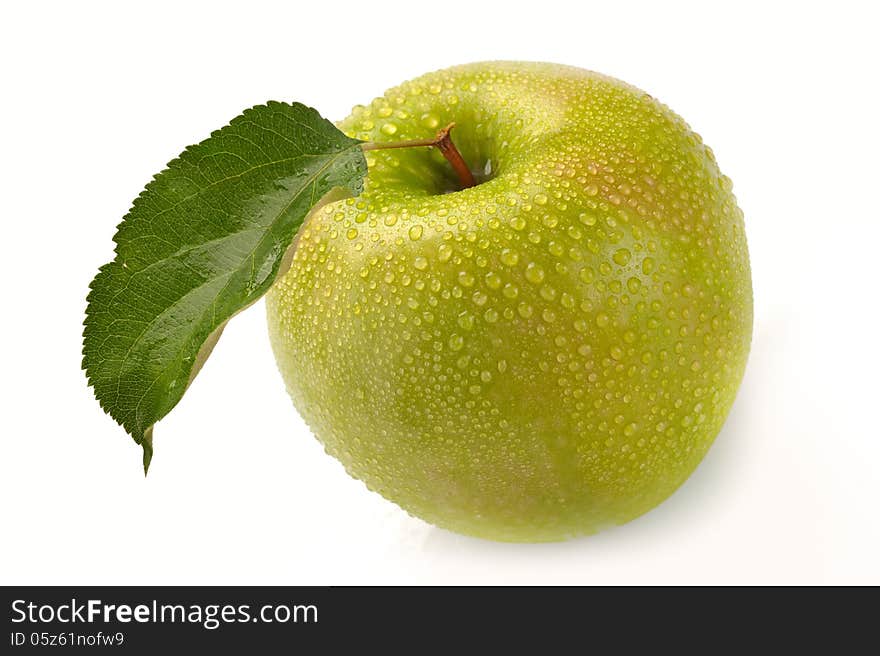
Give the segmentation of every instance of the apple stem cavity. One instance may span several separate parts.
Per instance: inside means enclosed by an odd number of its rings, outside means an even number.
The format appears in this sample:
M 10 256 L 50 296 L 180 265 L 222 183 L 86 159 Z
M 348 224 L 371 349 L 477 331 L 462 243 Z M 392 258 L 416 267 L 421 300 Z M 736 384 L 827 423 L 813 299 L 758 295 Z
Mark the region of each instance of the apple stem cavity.
M 470 169 L 452 140 L 450 133 L 456 123 L 451 123 L 438 132 L 433 139 L 422 139 L 392 142 L 366 142 L 360 145 L 363 151 L 419 147 L 434 147 L 438 149 L 450 164 L 458 177 L 461 189 L 466 189 L 476 185 L 475 179 Z

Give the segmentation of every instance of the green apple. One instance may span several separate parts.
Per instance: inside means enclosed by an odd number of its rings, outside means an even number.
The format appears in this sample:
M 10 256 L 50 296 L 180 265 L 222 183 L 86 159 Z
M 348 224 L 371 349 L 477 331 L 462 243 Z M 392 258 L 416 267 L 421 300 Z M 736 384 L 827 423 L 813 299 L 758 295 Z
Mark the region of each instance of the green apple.
M 365 192 L 360 197 L 331 203 L 312 213 L 300 231 L 291 268 L 270 292 L 267 304 L 271 343 L 293 402 L 323 445 L 354 477 L 414 515 L 452 531 L 504 541 L 553 541 L 589 533 L 636 518 L 667 498 L 697 466 L 723 424 L 743 374 L 751 338 L 752 310 L 750 270 L 742 215 L 711 151 L 681 118 L 646 93 L 613 79 L 584 70 L 551 64 L 494 62 L 467 65 L 432 73 L 393 88 L 367 106 L 358 106 L 339 126 L 352 137 L 374 142 L 429 138 L 450 121 L 457 123 L 452 137 L 480 184 L 462 191 L 443 156 L 431 148 L 369 151 Z

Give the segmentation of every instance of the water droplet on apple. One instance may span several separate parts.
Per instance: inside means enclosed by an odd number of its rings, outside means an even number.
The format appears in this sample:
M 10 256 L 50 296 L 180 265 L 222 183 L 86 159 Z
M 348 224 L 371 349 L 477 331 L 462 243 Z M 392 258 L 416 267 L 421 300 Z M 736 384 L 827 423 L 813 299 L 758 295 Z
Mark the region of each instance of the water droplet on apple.
M 536 262 L 531 262 L 526 266 L 525 276 L 528 281 L 534 284 L 539 284 L 545 279 L 545 272 Z
M 441 244 L 438 248 L 438 260 L 441 262 L 446 262 L 451 258 L 453 251 L 452 247 L 447 244 Z
M 518 263 L 519 259 L 518 253 L 510 249 L 506 248 L 502 250 L 502 251 L 499 257 L 500 261 L 507 266 L 514 266 Z

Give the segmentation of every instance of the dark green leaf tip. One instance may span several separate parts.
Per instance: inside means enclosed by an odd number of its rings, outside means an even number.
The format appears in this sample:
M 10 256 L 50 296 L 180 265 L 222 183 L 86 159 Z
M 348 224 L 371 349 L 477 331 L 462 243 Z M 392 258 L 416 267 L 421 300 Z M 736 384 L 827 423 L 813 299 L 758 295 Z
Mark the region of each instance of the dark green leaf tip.
M 147 431 L 140 443 L 143 451 L 143 463 L 144 475 L 147 476 L 153 454 L 152 435 L 152 425 Z

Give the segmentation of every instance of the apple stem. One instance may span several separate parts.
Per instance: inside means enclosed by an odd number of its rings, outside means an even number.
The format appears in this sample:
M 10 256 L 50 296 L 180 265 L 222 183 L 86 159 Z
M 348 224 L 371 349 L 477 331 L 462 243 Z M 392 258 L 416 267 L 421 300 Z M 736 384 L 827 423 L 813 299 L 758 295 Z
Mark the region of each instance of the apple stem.
M 458 177 L 462 190 L 477 185 L 473 175 L 459 151 L 451 139 L 450 133 L 456 123 L 451 123 L 438 132 L 434 138 L 392 142 L 366 142 L 360 145 L 363 151 L 420 147 L 436 147 L 443 155 L 450 164 Z

